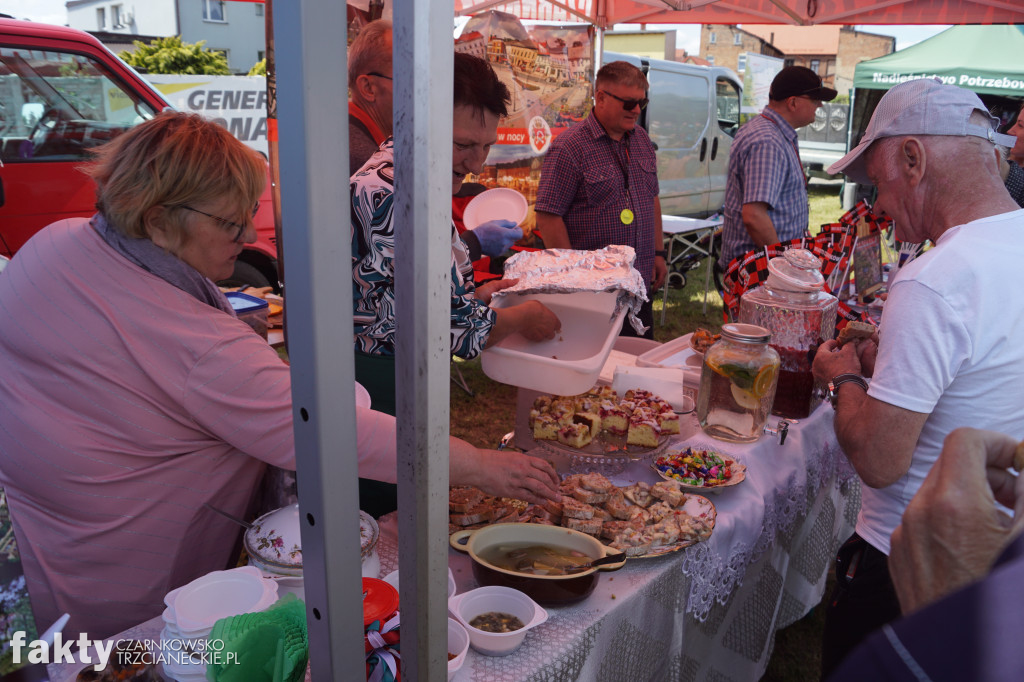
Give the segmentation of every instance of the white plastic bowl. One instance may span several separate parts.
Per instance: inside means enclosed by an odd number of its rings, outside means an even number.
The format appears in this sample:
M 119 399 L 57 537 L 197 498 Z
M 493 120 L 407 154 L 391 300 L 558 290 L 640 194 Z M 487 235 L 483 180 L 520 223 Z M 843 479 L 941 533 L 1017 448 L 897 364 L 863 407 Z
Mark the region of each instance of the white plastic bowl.
M 182 588 L 173 601 L 173 610 L 178 630 L 187 637 L 213 626 L 216 621 L 222 618 L 239 614 L 262 611 L 277 601 L 277 586 L 274 581 L 264 579 L 258 568 L 246 566 L 223 571 L 215 571 L 198 578 Z
M 469 635 L 465 628 L 456 620 L 452 618 L 448 618 L 448 652 L 456 657 L 448 661 L 448 671 L 447 676 L 448 682 L 451 682 L 458 671 L 463 666 L 470 643 Z
M 562 327 L 554 339 L 534 343 L 518 333 L 506 337 L 481 353 L 481 365 L 485 374 L 495 381 L 555 395 L 573 395 L 585 392 L 595 384 L 617 338 L 626 314 L 625 307 L 614 317 L 616 292 L 577 292 L 569 294 L 547 293 L 505 295 L 491 303 L 492 308 L 508 307 L 533 300 L 543 303 L 559 318 Z
M 382 579 L 397 590 L 399 590 L 399 573 L 397 569 L 384 577 Z M 456 584 L 450 567 L 448 570 L 448 597 L 451 598 L 456 593 Z
M 449 599 L 449 610 L 467 631 L 473 649 L 482 654 L 492 656 L 502 656 L 510 654 L 521 645 L 530 629 L 545 622 L 548 617 L 547 612 L 526 595 L 518 590 L 502 586 L 484 586 Z M 478 629 L 468 623 L 476 617 L 489 612 L 499 612 L 515 616 L 524 623 L 524 627 L 516 631 L 505 633 L 493 633 Z
M 486 222 L 497 219 L 514 221 L 518 225 L 524 221 L 528 213 L 528 203 L 525 197 L 519 192 L 510 188 L 500 187 L 487 190 L 473 198 L 466 207 L 463 216 L 463 221 L 467 229 L 471 230 Z

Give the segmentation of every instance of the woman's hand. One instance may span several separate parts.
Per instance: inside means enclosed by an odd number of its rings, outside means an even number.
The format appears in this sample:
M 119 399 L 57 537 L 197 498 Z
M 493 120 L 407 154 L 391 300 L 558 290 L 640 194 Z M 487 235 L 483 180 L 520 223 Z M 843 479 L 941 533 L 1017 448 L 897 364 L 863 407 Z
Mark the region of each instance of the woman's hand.
M 558 488 L 560 481 L 552 465 L 543 459 L 511 451 L 500 451 L 474 448 L 463 441 L 458 441 L 472 450 L 453 447 L 450 465 L 450 484 L 455 485 L 472 485 L 491 495 L 517 498 L 538 504 L 548 500 L 560 501 L 561 497 Z
M 518 283 L 519 279 L 507 279 L 491 280 L 475 288 L 475 294 L 476 298 L 489 306 L 493 294 L 497 292 L 511 287 Z

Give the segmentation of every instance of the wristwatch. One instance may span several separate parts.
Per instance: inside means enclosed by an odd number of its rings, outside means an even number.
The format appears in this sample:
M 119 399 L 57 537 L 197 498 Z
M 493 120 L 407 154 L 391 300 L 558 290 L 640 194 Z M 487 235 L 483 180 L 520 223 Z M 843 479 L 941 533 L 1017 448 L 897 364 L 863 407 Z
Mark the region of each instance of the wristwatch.
M 844 383 L 851 382 L 857 383 L 866 392 L 868 389 L 868 383 L 862 376 L 852 373 L 844 373 L 836 376 L 828 383 L 826 397 L 829 402 L 835 411 L 837 406 L 838 396 L 837 391 L 838 387 Z

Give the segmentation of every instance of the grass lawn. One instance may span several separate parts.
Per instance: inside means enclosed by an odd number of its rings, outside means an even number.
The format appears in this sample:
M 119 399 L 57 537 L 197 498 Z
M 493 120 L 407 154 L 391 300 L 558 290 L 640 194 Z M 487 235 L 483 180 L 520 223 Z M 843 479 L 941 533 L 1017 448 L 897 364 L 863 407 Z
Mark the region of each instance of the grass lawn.
M 456 363 L 475 397 L 471 397 L 453 383 L 451 387 L 451 433 L 481 447 L 496 447 L 503 436 L 514 428 L 516 388 L 492 381 L 484 375 L 478 360 Z M 803 620 L 777 633 L 774 652 L 763 680 L 771 682 L 806 682 L 818 679 L 820 666 L 820 644 L 824 621 L 823 610 L 819 605 Z M 717 292 L 709 292 L 706 314 L 702 311 L 704 296 L 704 263 L 688 274 L 686 286 L 681 289 L 670 289 L 665 307 L 666 322 L 661 325 L 662 299 L 659 293 L 654 302 L 655 338 L 663 343 L 701 327 L 718 330 L 722 322 L 722 300 Z M 821 224 L 837 221 L 841 214 L 838 183 L 815 183 L 810 186 L 810 225 L 813 232 Z

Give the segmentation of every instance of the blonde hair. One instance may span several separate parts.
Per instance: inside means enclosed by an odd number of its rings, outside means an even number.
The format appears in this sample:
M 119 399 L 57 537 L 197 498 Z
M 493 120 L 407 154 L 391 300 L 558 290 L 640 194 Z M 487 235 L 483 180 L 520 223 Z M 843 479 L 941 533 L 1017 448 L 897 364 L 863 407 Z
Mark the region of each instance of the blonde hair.
M 240 142 L 223 127 L 196 114 L 166 111 L 136 126 L 94 151 L 94 160 L 80 169 L 97 183 L 97 208 L 114 228 L 127 237 L 150 238 L 145 222 L 147 211 L 156 206 L 178 207 L 227 198 L 240 207 L 252 207 L 265 188 L 267 169 L 264 158 Z M 173 211 L 166 214 L 165 225 L 182 246 L 189 239 L 188 212 Z

